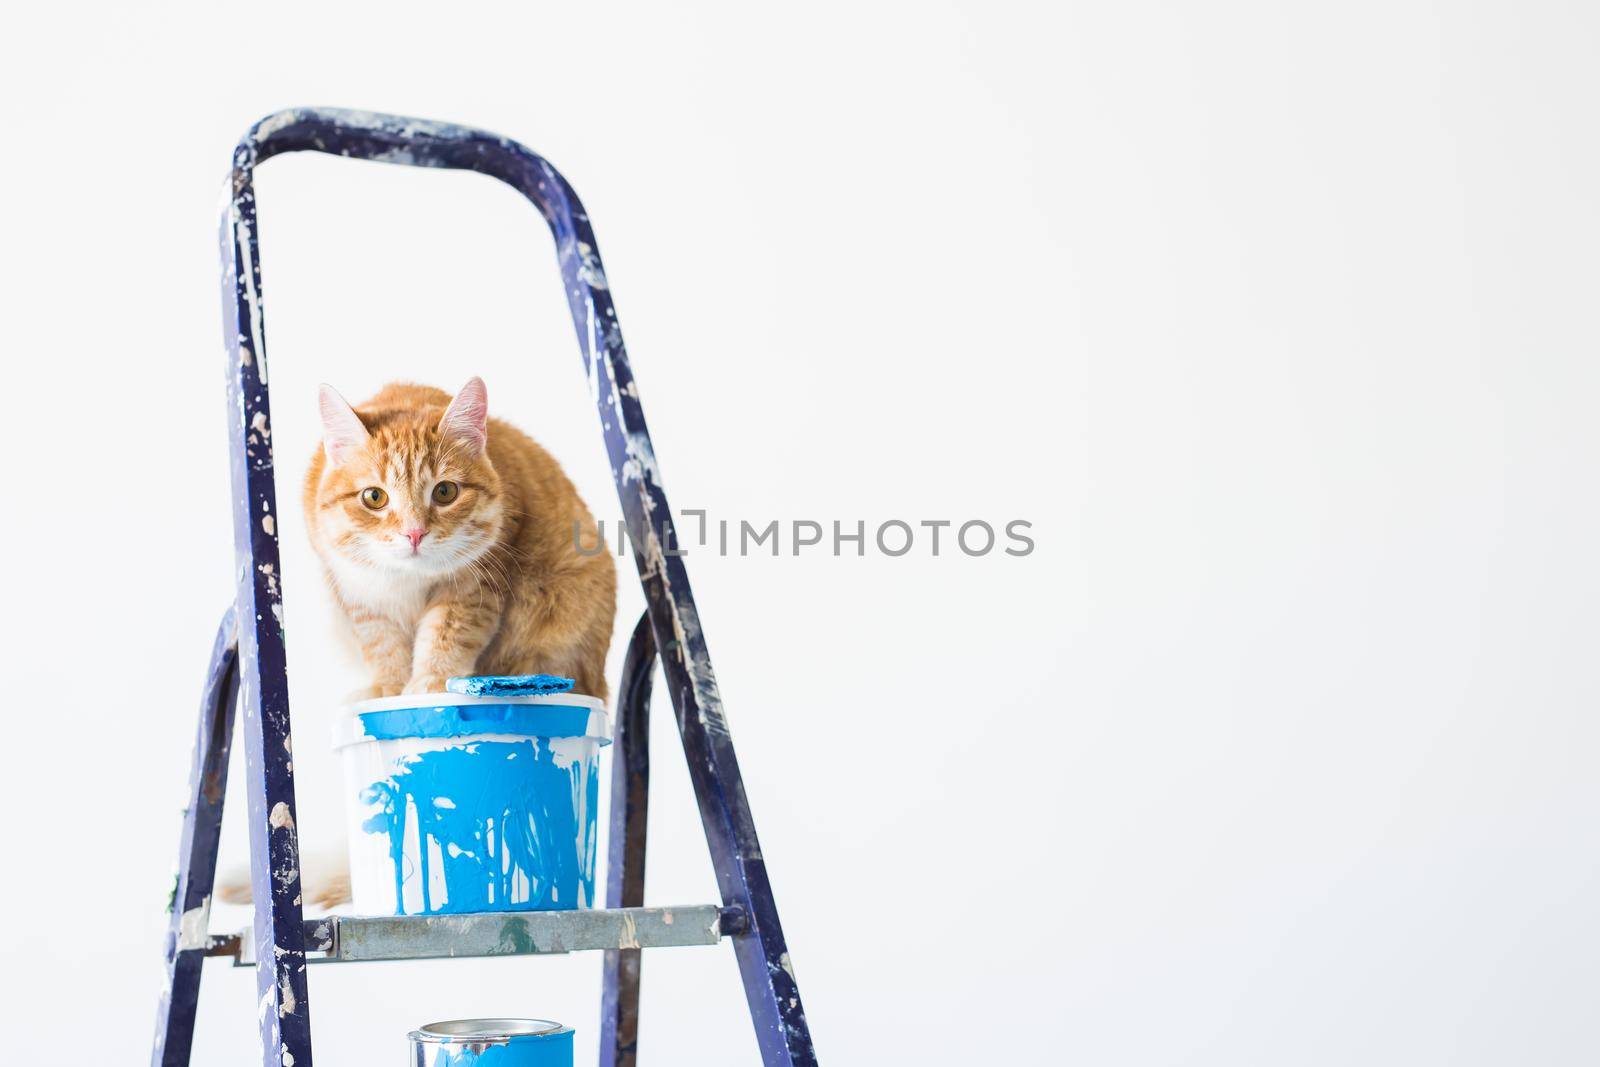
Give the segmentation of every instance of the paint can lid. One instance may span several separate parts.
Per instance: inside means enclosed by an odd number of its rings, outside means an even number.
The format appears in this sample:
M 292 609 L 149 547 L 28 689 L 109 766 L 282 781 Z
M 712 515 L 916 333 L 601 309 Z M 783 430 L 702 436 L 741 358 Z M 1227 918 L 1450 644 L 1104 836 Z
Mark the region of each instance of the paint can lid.
M 607 745 L 611 739 L 611 729 L 604 703 L 597 698 L 573 693 L 521 696 L 472 696 L 449 693 L 431 693 L 370 699 L 353 704 L 335 723 L 334 748 L 368 741 L 407 738 L 443 738 L 478 735 L 558 737 L 586 737 Z
M 484 1018 L 446 1021 L 427 1024 L 408 1035 L 412 1042 L 435 1044 L 494 1044 L 507 1043 L 520 1037 L 545 1037 L 572 1032 L 571 1028 L 550 1020 L 510 1018 Z

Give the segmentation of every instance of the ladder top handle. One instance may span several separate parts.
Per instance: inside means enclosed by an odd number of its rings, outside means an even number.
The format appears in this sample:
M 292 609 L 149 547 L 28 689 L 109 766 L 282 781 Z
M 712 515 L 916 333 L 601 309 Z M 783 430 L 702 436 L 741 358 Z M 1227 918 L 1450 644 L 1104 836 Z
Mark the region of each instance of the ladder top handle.
M 517 141 L 479 129 L 444 122 L 358 110 L 335 108 L 294 108 L 270 114 L 254 124 L 235 150 L 233 164 L 235 193 L 248 179 L 254 166 L 277 155 L 297 151 L 310 151 L 401 165 L 476 171 L 498 179 L 517 189 L 537 205 L 549 222 L 567 221 L 583 212 L 569 183 L 545 159 Z

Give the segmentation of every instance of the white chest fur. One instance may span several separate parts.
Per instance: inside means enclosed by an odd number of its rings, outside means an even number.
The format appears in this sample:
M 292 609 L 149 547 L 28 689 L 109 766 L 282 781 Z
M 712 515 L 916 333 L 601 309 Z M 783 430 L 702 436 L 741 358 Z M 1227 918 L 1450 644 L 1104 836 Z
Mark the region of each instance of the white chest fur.
M 382 615 L 410 629 L 415 627 L 427 605 L 434 583 L 431 578 L 421 576 L 413 577 L 396 574 L 392 571 L 371 568 L 333 556 L 326 560 L 341 599 L 344 603 Z

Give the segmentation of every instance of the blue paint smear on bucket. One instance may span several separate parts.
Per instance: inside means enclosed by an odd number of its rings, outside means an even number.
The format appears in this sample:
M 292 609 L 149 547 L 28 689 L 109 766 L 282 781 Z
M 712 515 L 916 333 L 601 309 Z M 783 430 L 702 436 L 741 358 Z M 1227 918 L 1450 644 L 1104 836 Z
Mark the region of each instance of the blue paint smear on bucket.
M 358 716 L 363 736 L 374 739 L 433 738 L 496 733 L 554 736 L 592 736 L 604 743 L 609 743 L 602 728 L 592 722 L 593 714 L 589 708 L 574 705 L 494 703 L 490 704 L 467 704 L 404 708 L 362 713 Z
M 437 1046 L 432 1058 L 426 1061 L 430 1067 L 573 1067 L 573 1031 L 566 1031 L 545 1035 L 518 1035 L 504 1042 L 476 1049 L 469 1044 Z
M 579 811 L 589 823 L 598 811 L 598 775 L 584 775 L 582 760 L 557 762 L 547 737 L 507 741 L 478 741 L 459 747 L 409 756 L 395 776 L 370 786 L 362 798 L 380 810 L 362 824 L 364 831 L 388 835 L 398 911 L 404 913 L 404 883 L 409 875 L 418 877 L 423 913 L 573 909 L 594 899 L 594 852 L 580 836 Z M 412 853 L 421 860 L 411 871 L 406 838 L 412 819 L 422 839 Z M 434 885 L 430 856 L 437 850 L 444 885 Z

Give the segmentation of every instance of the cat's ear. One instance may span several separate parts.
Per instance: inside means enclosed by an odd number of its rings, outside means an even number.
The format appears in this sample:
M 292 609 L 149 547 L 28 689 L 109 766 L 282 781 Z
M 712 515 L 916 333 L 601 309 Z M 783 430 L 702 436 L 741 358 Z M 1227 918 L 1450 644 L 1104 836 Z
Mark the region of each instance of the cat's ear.
M 443 435 L 453 438 L 468 446 L 474 456 L 481 453 L 486 446 L 487 436 L 487 398 L 485 385 L 481 378 L 474 376 L 464 385 L 451 402 L 440 421 L 439 430 Z
M 329 464 L 337 465 L 353 450 L 364 446 L 371 435 L 353 409 L 343 397 L 329 385 L 323 383 L 319 388 L 319 402 L 323 432 L 323 444 Z

